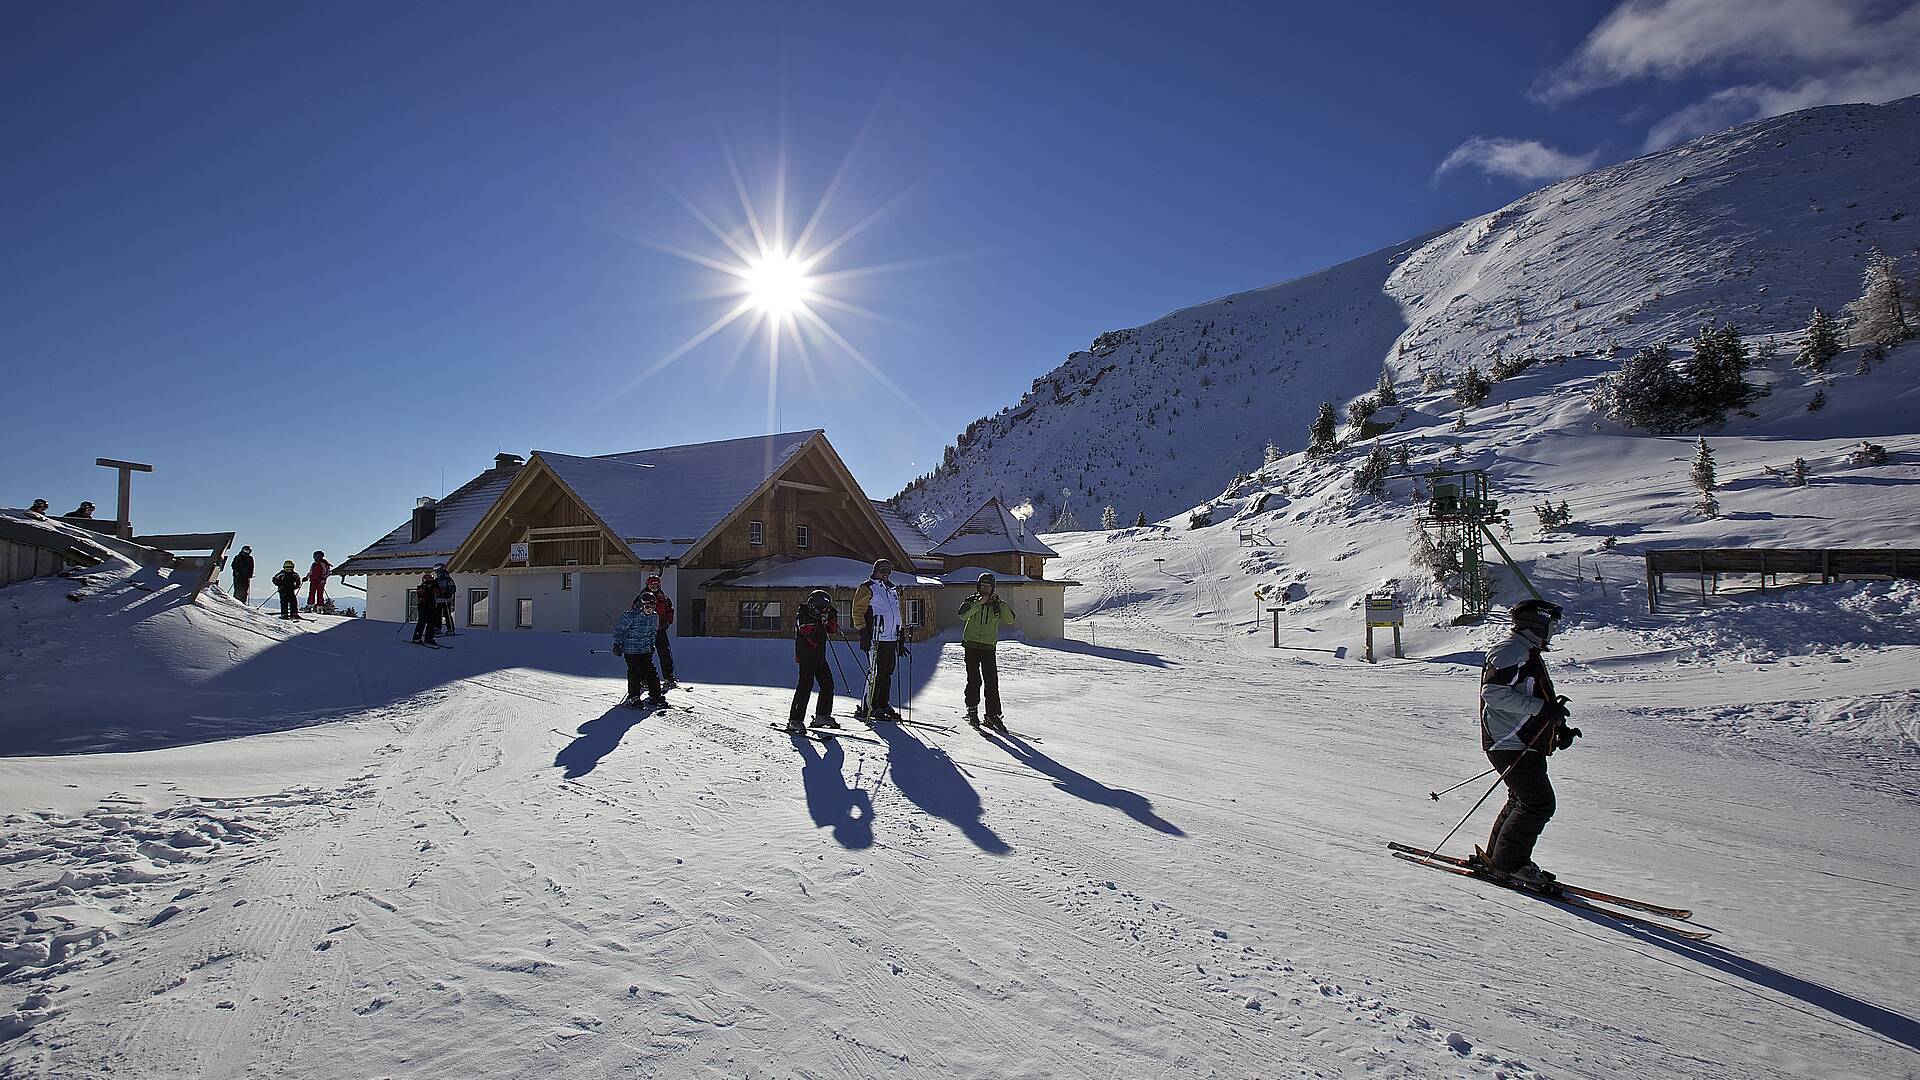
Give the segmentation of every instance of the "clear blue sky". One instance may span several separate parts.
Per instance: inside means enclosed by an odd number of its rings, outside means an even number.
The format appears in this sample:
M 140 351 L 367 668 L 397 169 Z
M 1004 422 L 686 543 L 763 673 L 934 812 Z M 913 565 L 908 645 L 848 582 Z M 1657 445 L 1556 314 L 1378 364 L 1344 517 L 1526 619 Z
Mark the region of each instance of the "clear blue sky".
M 768 426 L 763 352 L 724 332 L 626 393 L 619 391 L 732 303 L 703 294 L 717 277 L 652 245 L 724 253 L 672 191 L 729 229 L 742 222 L 726 166 L 729 152 L 764 210 L 783 142 L 793 229 L 847 163 L 821 237 L 887 208 L 822 268 L 896 267 L 843 281 L 837 295 L 883 317 L 825 312 L 917 409 L 833 348 L 815 353 L 814 377 L 782 367 L 779 425 L 825 427 L 870 493 L 881 498 L 930 465 L 964 424 L 1001 406 L 1098 331 L 1141 323 L 1193 302 L 1299 275 L 1484 211 L 1545 181 L 1436 166 L 1472 137 L 1527 138 L 1603 163 L 1639 152 L 1649 123 L 1702 92 L 1697 80 L 1600 86 L 1546 105 L 1528 91 L 1581 47 L 1611 4 L 1186 5 L 274 4 L 11 5 L 0 48 L 0 360 L 5 367 L 0 505 L 112 503 L 112 478 L 95 456 L 144 459 L 159 471 L 136 480 L 137 525 L 152 530 L 235 528 L 266 563 L 324 548 L 338 560 L 404 519 L 413 498 L 459 484 L 505 449 L 599 453 L 754 433 Z

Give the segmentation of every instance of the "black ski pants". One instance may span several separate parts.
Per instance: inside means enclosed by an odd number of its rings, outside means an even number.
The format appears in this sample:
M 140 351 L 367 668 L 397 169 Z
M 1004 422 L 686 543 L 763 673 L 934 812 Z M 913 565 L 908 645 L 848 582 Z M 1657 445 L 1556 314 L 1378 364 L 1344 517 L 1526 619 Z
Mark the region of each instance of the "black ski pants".
M 439 609 L 431 604 L 423 604 L 418 606 L 417 618 L 413 636 L 415 642 L 423 641 L 430 643 L 435 640 L 440 623 Z
M 236 577 L 233 583 L 234 587 L 233 592 L 234 598 L 244 606 L 249 600 L 250 578 L 244 578 Z
M 798 662 L 798 680 L 790 712 L 790 722 L 796 725 L 803 722 L 809 693 L 817 684 L 818 690 L 818 701 L 815 711 L 817 717 L 831 716 L 835 690 L 829 661 L 824 652 L 818 656 L 802 657 Z
M 293 618 L 298 616 L 298 598 L 296 592 L 288 590 L 280 590 L 279 594 L 282 618 Z
M 963 654 L 966 676 L 964 699 L 967 710 L 971 713 L 979 707 L 984 682 L 987 717 L 996 719 L 1003 716 L 998 682 L 996 648 L 991 645 L 963 643 Z
M 1493 766 L 1504 771 L 1509 797 L 1493 824 L 1487 850 L 1493 866 L 1496 870 L 1511 871 L 1532 860 L 1534 846 L 1556 809 L 1556 799 L 1548 774 L 1547 757 L 1531 751 L 1491 750 L 1486 753 Z
M 890 700 L 890 693 L 898 656 L 899 642 L 875 639 L 872 643 L 872 666 L 870 670 L 867 703 L 869 715 L 892 708 Z
M 629 654 L 624 657 L 627 669 L 629 699 L 640 697 L 643 692 L 650 698 L 658 698 L 664 695 L 659 677 L 656 672 L 651 654 Z
M 667 627 L 663 626 L 657 631 L 655 652 L 659 656 L 660 674 L 663 682 L 674 680 L 674 664 L 671 652 L 669 633 Z

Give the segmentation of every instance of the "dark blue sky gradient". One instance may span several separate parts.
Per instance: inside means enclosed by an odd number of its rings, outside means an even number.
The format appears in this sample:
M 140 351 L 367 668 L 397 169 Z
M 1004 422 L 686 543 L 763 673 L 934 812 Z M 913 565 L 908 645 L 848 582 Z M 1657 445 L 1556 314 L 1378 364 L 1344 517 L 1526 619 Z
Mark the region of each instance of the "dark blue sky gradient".
M 726 168 L 730 151 L 766 211 L 784 136 L 793 233 L 844 161 L 848 171 L 821 228 L 829 236 L 892 203 L 822 268 L 908 265 L 846 282 L 839 295 L 886 318 L 827 314 L 916 408 L 831 347 L 815 352 L 811 378 L 786 356 L 778 393 L 780 427 L 824 426 L 872 495 L 883 497 L 931 464 L 962 425 L 1015 399 L 1029 382 L 1101 331 L 1140 323 L 1193 302 L 1303 274 L 1503 204 L 1528 186 L 1433 169 L 1464 138 L 1512 134 L 1613 161 L 1639 145 L 1635 109 L 1657 108 L 1676 87 L 1611 91 L 1550 110 L 1524 97 L 1538 73 L 1571 53 L 1609 5 L 964 5 L 192 5 L 12 5 L 0 41 L 0 359 L 5 369 L 0 504 L 111 502 L 111 474 L 90 464 L 99 455 L 151 460 L 160 471 L 135 483 L 144 529 L 237 528 L 264 559 L 351 552 L 402 519 L 413 497 L 464 481 L 501 449 L 600 453 L 758 432 L 768 425 L 765 356 L 725 332 L 628 392 L 619 389 L 726 309 L 713 275 L 643 241 L 722 253 L 669 187 L 730 228 L 741 222 Z

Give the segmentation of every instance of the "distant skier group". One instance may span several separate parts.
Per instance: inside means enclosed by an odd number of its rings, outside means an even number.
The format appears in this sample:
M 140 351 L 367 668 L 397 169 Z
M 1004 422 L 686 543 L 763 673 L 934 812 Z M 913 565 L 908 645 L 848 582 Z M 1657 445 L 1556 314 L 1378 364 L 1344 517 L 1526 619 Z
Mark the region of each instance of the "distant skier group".
M 848 612 L 858 632 L 858 663 L 864 672 L 864 686 L 853 716 L 868 723 L 904 721 L 891 701 L 900 657 L 908 655 L 906 608 L 888 558 L 875 561 L 869 578 L 856 587 Z M 846 641 L 834 599 L 826 589 L 813 589 L 795 614 L 793 637 L 798 676 L 785 731 L 796 734 L 840 728 L 832 710 L 836 689 L 833 672 L 838 660 L 833 647 Z M 667 707 L 666 691 L 677 688 L 668 627 L 674 622 L 673 604 L 653 575 L 613 629 L 613 653 L 625 659 L 628 690 L 622 704 L 632 708 Z M 997 595 L 994 575 L 982 572 L 972 593 L 960 605 L 967 684 L 963 696 L 969 725 L 1005 732 L 995 651 L 1000 628 L 1016 622 L 1011 607 Z M 809 725 L 806 705 L 817 689 L 817 702 Z M 983 696 L 987 710 L 983 718 L 979 710 Z M 655 671 L 654 656 L 660 657 L 660 671 Z
M 299 588 L 303 581 L 309 584 L 306 609 L 310 612 L 327 612 L 331 605 L 326 593 L 326 581 L 333 569 L 321 551 L 314 551 L 312 566 L 305 575 L 300 574 L 293 560 L 285 560 L 280 571 L 270 579 L 277 592 L 280 605 L 280 619 L 300 620 Z M 232 578 L 232 596 L 243 605 L 249 602 L 251 582 L 255 572 L 255 562 L 250 545 L 243 545 L 240 551 L 228 562 Z

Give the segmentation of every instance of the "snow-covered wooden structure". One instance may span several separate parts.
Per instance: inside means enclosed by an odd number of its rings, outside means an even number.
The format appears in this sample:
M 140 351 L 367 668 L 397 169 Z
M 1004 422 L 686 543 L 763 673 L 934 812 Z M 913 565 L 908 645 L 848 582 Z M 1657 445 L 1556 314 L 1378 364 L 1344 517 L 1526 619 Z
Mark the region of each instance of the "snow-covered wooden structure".
M 994 540 L 969 540 L 964 557 L 944 556 L 905 519 L 868 499 L 823 432 L 817 429 L 592 457 L 534 450 L 526 460 L 502 454 L 491 468 L 440 501 L 423 500 L 409 520 L 335 569 L 342 575 L 367 575 L 368 617 L 396 621 L 413 618 L 413 593 L 423 573 L 445 564 L 457 582 L 456 621 L 470 628 L 608 632 L 649 575 L 658 574 L 677 608 L 676 636 L 765 636 L 791 633 L 793 611 L 811 588 L 826 588 L 845 604 L 876 558 L 892 559 L 923 634 L 952 624 L 941 613 L 959 604 L 949 572 L 968 569 L 967 588 L 983 565 L 1015 565 L 991 550 L 1007 546 Z M 1059 636 L 1060 583 L 1046 583 L 1051 596 L 1031 600 L 1021 628 L 1032 637 Z M 1040 545 L 1034 565 L 1052 552 Z

